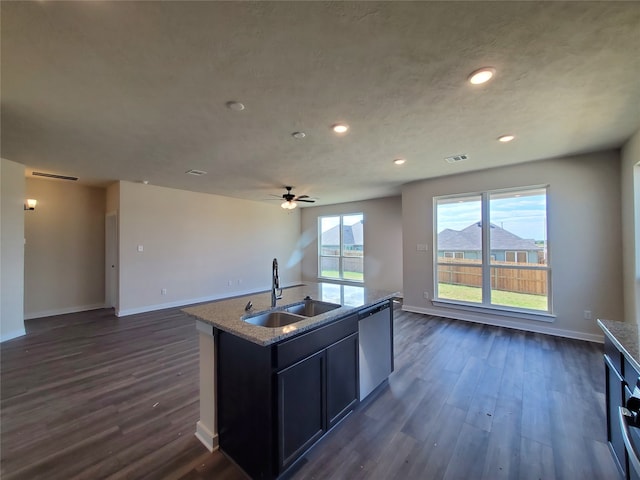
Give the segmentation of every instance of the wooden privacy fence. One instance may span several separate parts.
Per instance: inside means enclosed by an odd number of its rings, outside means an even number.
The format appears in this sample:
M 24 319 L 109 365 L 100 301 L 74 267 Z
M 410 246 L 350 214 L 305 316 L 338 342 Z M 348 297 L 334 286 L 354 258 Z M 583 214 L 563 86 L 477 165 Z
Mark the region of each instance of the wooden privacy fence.
M 542 295 L 547 295 L 547 270 L 524 269 L 501 267 L 494 264 L 491 268 L 491 288 L 494 290 L 500 290 L 527 294 Z M 448 284 L 476 287 L 482 287 L 482 273 L 480 265 L 476 267 L 447 262 L 438 264 L 438 282 Z M 533 265 L 540 266 L 536 264 L 517 264 L 521 266 Z

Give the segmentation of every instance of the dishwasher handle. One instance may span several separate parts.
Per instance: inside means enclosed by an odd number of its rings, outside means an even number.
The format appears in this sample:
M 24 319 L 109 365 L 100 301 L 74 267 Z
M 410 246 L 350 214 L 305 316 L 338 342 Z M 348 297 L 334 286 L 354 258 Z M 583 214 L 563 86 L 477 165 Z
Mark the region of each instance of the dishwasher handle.
M 389 302 L 384 302 L 386 303 L 376 305 L 372 307 L 363 310 L 358 313 L 358 319 L 361 320 L 376 314 L 389 308 L 390 308 Z

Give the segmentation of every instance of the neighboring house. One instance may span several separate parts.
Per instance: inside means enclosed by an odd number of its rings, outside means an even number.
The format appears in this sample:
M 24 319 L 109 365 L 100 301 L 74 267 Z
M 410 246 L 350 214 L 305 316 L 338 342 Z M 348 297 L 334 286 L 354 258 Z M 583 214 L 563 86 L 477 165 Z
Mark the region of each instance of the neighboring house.
M 361 221 L 353 225 L 344 225 L 343 230 L 343 244 L 346 251 L 363 251 L 363 222 Z M 338 225 L 322 233 L 322 246 L 324 251 L 332 250 L 339 251 L 340 239 L 339 225 Z
M 538 263 L 543 253 L 544 248 L 536 244 L 534 240 L 522 238 L 491 223 L 491 258 L 499 262 Z M 466 259 L 471 260 L 481 260 L 482 233 L 481 222 L 477 222 L 460 231 L 446 229 L 439 233 L 437 241 L 438 257 Z

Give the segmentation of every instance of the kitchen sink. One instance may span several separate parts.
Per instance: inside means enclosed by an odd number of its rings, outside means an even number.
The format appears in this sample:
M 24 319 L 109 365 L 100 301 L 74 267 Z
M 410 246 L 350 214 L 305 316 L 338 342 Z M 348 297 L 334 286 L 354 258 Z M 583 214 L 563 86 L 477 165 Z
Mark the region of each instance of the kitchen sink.
M 284 307 L 284 310 L 288 312 L 306 317 L 311 317 L 323 314 L 341 307 L 341 305 L 315 300 L 305 300 L 305 301 Z
M 243 318 L 244 321 L 251 324 L 270 328 L 277 328 L 292 324 L 307 318 L 323 314 L 341 307 L 341 305 L 332 303 L 309 299 L 303 301 L 281 307 L 277 310 L 273 310 L 250 316 Z
M 244 318 L 245 322 L 260 326 L 272 328 L 276 328 L 288 325 L 305 319 L 304 316 L 297 315 L 284 311 L 270 311 Z

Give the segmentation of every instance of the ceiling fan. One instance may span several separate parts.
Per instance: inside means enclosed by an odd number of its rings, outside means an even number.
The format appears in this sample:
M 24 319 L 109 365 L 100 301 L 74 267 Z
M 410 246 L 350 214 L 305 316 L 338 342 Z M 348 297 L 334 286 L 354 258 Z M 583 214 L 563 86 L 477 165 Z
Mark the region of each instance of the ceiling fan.
M 314 203 L 316 201 L 307 195 L 303 195 L 297 196 L 290 192 L 295 187 L 289 186 L 283 187 L 288 191 L 280 197 L 284 200 L 280 207 L 287 209 L 292 209 L 296 208 L 297 204 L 296 202 Z

